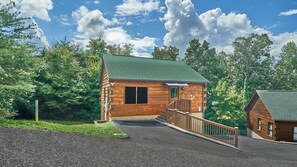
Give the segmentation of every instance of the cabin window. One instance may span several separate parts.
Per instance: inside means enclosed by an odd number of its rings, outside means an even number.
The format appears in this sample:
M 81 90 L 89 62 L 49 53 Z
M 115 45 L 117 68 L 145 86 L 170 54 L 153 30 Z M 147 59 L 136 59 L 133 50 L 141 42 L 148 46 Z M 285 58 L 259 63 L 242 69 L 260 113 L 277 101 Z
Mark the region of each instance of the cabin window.
M 170 88 L 170 98 L 177 98 L 178 94 L 178 88 Z
M 273 124 L 272 123 L 268 123 L 268 135 L 271 136 L 272 136 L 273 132 Z
M 258 130 L 261 131 L 262 125 L 262 121 L 259 117 L 258 119 Z
M 146 104 L 147 102 L 147 87 L 138 87 L 137 90 L 137 104 Z
M 295 126 L 294 129 L 293 140 L 296 141 L 297 141 L 297 126 Z
M 147 87 L 126 87 L 125 90 L 125 104 L 146 104 L 147 102 L 147 98 L 148 100 L 147 95 L 148 95 L 147 92 Z

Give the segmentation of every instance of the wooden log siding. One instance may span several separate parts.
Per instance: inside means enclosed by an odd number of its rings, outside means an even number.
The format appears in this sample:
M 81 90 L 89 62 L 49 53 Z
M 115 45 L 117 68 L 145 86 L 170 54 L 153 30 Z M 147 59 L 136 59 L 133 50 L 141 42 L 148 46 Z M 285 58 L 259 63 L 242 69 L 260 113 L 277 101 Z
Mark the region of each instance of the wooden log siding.
M 255 104 L 250 111 L 247 116 L 248 124 L 248 128 L 257 134 L 265 139 L 276 140 L 277 136 L 276 131 L 276 125 L 272 117 L 269 112 L 260 98 L 258 98 L 255 103 Z M 269 136 L 268 133 L 268 124 L 269 122 L 273 124 L 273 132 L 272 136 Z M 262 121 L 262 124 L 260 132 L 258 129 L 258 119 L 259 117 Z
M 109 83 L 109 79 L 106 71 L 105 68 L 102 68 L 101 77 L 101 81 L 100 79 L 101 85 L 100 83 L 101 89 L 100 99 L 101 111 L 101 120 L 106 120 L 109 119 L 105 117 L 105 100 L 104 96 L 107 95 L 108 95 L 109 91 L 110 84 Z M 104 67 L 104 64 L 102 64 L 102 67 Z
M 293 142 L 293 138 L 294 128 L 295 125 L 297 128 L 297 122 L 289 122 L 277 121 L 275 122 L 277 129 L 276 128 L 277 132 L 276 140 L 283 141 L 288 141 Z
M 111 110 L 111 116 L 114 117 L 129 116 L 152 115 L 158 115 L 162 114 L 165 110 L 165 105 L 170 103 L 170 99 L 169 88 L 165 83 L 165 82 L 143 81 L 116 80 L 115 80 L 109 81 L 115 84 L 108 88 L 113 92 L 110 96 L 111 100 L 110 104 L 112 109 Z M 196 83 L 187 83 L 190 85 L 186 87 L 179 87 L 179 98 L 182 99 L 192 100 L 191 103 L 191 113 L 198 113 L 198 106 L 202 106 L 202 101 L 203 96 L 202 91 L 204 84 Z M 148 104 L 125 104 L 125 87 L 148 87 Z

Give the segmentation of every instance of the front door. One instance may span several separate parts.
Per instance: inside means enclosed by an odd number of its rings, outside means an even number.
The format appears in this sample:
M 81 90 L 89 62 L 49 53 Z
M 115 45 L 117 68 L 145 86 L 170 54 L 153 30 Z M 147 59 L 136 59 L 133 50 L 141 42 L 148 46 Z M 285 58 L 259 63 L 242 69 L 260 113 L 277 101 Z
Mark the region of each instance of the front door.
M 293 140 L 296 141 L 297 141 L 297 126 L 295 126 L 294 129 L 293 136 Z
M 175 100 L 179 99 L 179 91 L 178 87 L 170 87 L 169 90 L 169 102 L 175 101 Z

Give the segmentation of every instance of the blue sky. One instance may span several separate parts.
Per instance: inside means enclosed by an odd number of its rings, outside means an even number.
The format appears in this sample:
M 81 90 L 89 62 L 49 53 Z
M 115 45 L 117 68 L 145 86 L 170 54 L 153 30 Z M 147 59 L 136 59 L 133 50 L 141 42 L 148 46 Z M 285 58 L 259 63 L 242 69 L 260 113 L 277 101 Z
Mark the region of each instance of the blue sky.
M 66 35 L 67 39 L 75 42 L 83 47 L 87 44 L 89 38 L 95 38 L 100 36 L 111 44 L 132 43 L 134 46 L 133 54 L 137 56 L 149 56 L 154 46 L 173 45 L 180 49 L 180 55 L 183 56 L 189 41 L 194 38 L 202 40 L 206 40 L 219 51 L 232 52 L 231 42 L 238 36 L 245 36 L 251 33 L 267 33 L 274 43 L 271 49 L 272 55 L 279 55 L 282 45 L 290 41 L 297 41 L 297 0 L 291 0 L 213 0 L 209 1 L 203 0 L 166 0 L 162 1 L 154 0 L 67 0 L 15 0 L 17 5 L 17 9 L 21 11 L 24 16 L 32 17 L 39 27 L 38 32 L 44 45 L 49 45 L 55 41 L 62 40 Z M 3 4 L 10 0 L 0 0 Z

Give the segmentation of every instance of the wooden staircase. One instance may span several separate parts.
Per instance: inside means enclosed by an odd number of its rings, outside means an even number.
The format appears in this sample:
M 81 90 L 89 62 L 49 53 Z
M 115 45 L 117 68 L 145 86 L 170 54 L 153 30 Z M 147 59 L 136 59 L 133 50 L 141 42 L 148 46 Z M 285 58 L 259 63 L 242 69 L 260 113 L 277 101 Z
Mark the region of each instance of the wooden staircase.
M 178 111 L 191 113 L 191 102 L 190 100 L 180 99 L 178 100 L 173 101 L 165 106 L 165 111 L 156 118 L 156 120 L 162 121 L 164 122 L 168 121 L 166 119 L 166 111 L 169 110 L 178 110 Z
M 164 111 L 163 113 L 159 115 L 156 119 L 157 120 L 164 122 L 166 122 L 166 113 Z

